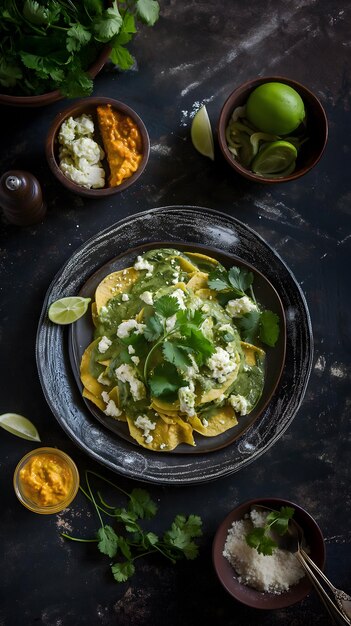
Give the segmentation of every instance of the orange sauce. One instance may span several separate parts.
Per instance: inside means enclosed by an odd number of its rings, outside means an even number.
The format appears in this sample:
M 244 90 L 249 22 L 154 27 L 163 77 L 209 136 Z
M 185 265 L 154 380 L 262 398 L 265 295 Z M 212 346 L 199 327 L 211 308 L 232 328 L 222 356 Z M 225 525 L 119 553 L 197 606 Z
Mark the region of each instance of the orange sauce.
M 113 187 L 120 185 L 123 181 L 131 176 L 138 168 L 142 159 L 142 138 L 138 127 L 134 121 L 130 117 L 114 110 L 109 103 L 108 105 L 97 106 L 97 112 L 100 131 L 110 170 L 109 182 L 109 186 Z
M 53 506 L 65 500 L 71 491 L 73 483 L 73 477 L 71 469 L 63 459 L 53 454 L 47 453 L 33 456 L 20 471 L 19 475 L 24 495 L 31 501 L 40 507 Z

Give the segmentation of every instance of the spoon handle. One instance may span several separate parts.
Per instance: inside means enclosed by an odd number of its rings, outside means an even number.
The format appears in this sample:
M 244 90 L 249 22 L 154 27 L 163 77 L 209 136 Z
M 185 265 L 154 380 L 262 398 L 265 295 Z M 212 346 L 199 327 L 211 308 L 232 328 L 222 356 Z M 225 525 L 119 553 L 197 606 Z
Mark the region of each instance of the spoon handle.
M 331 618 L 336 624 L 340 623 L 344 625 L 351 626 L 351 621 L 342 613 L 337 605 L 331 598 L 328 594 L 311 568 L 307 560 L 302 552 L 299 549 L 296 553 L 296 556 L 300 562 L 319 596 L 329 614 Z M 338 619 L 338 622 L 335 620 Z

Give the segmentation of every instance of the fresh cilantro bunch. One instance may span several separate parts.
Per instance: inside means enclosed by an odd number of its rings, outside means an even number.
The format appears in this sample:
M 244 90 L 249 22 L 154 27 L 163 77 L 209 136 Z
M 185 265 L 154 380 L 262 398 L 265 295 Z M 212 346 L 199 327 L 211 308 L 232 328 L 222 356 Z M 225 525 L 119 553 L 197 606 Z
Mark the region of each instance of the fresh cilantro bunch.
M 254 278 L 253 273 L 244 268 L 234 266 L 227 272 L 224 267 L 219 265 L 209 274 L 208 284 L 211 289 L 219 292 L 218 300 L 224 307 L 230 300 L 243 297 L 247 295 L 256 303 L 257 309 L 244 314 L 239 318 L 234 320 L 239 328 L 240 334 L 243 340 L 250 343 L 254 343 L 258 340 L 271 347 L 274 347 L 279 337 L 279 317 L 274 312 L 265 309 L 261 310 L 256 301 L 253 289 L 253 282 Z
M 147 383 L 153 396 L 157 397 L 161 396 L 169 398 L 177 392 L 179 388 L 187 384 L 178 370 L 184 372 L 195 363 L 199 366 L 203 364 L 207 358 L 213 354 L 215 350 L 213 343 L 205 337 L 199 327 L 206 317 L 198 310 L 181 309 L 177 297 L 165 295 L 156 300 L 153 306 L 153 314 L 146 319 L 145 340 L 154 343 L 146 358 L 144 368 L 144 379 Z M 164 362 L 153 369 L 150 366 L 152 362 L 152 356 L 157 349 L 161 349 L 163 354 Z M 173 324 L 169 326 L 169 318 L 173 318 Z
M 272 537 L 270 531 L 273 530 L 282 536 L 288 531 L 289 520 L 293 517 L 295 510 L 291 507 L 281 507 L 280 511 L 271 511 L 266 518 L 264 527 L 256 527 L 249 533 L 245 537 L 247 543 L 250 547 L 254 548 L 261 554 L 268 555 L 272 555 L 273 551 L 277 546 L 277 544 Z
M 88 499 L 93 503 L 100 522 L 100 526 L 94 539 L 84 539 L 73 537 L 63 532 L 62 536 L 73 541 L 88 543 L 96 543 L 99 551 L 113 560 L 111 564 L 111 569 L 113 576 L 117 582 L 125 582 L 135 573 L 135 559 L 154 553 L 160 554 L 168 559 L 173 563 L 183 558 L 194 560 L 198 554 L 198 546 L 193 539 L 202 536 L 202 519 L 196 515 L 177 515 L 168 530 L 160 537 L 153 532 L 144 530 L 142 524 L 143 520 L 150 520 L 154 518 L 157 512 L 157 507 L 146 490 L 138 488 L 133 489 L 131 493 L 126 492 L 104 477 L 92 471 L 85 471 L 87 489 L 80 487 Z M 127 506 L 123 508 L 112 506 L 105 501 L 99 491 L 95 497 L 90 482 L 90 475 L 111 486 L 123 494 L 128 500 Z M 104 523 L 101 513 L 107 515 L 116 522 L 114 526 Z
M 77 97 L 89 95 L 92 91 L 93 83 L 87 72 L 104 45 L 109 44 L 111 48 L 110 57 L 113 63 L 123 70 L 129 69 L 135 62 L 126 46 L 132 39 L 137 31 L 138 21 L 153 27 L 159 16 L 159 3 L 155 0 L 82 0 L 78 2 L 65 0 L 2 0 L 0 10 L 0 85 L 6 92 L 18 95 L 36 95 L 57 89 L 67 97 Z

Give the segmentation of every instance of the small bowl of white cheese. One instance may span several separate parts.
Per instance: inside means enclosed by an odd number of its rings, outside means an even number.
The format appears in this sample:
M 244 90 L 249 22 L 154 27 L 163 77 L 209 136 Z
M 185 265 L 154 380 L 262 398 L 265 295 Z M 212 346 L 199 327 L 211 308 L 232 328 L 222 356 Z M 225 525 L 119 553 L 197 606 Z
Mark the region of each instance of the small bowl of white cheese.
M 51 170 L 59 182 L 72 191 L 80 195 L 91 197 L 102 197 L 111 195 L 124 190 L 136 181 L 144 170 L 149 157 L 150 143 L 147 129 L 138 114 L 126 104 L 110 98 L 100 97 L 90 97 L 70 105 L 56 116 L 48 132 L 46 144 L 46 156 Z
M 229 513 L 220 525 L 214 538 L 212 555 L 214 567 L 220 582 L 229 594 L 237 600 L 253 608 L 270 610 L 283 608 L 299 602 L 311 591 L 312 587 L 299 561 L 293 552 L 277 544 L 270 547 L 271 532 L 268 528 L 271 523 L 268 516 L 271 512 L 279 519 L 279 523 L 284 523 L 284 514 L 290 513 L 292 523 L 296 523 L 302 530 L 306 547 L 310 556 L 320 569 L 323 569 L 325 561 L 325 547 L 322 533 L 317 523 L 306 510 L 296 504 L 282 498 L 261 498 L 242 503 Z M 256 540 L 258 545 L 252 547 Z

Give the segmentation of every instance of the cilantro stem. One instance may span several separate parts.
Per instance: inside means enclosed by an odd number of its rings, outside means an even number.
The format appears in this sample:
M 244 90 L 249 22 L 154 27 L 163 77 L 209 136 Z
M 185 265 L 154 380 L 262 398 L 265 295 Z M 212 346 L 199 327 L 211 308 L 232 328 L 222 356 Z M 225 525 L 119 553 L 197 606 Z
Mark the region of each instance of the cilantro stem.
M 130 497 L 129 493 L 124 490 L 108 479 L 97 473 L 92 470 L 88 470 L 87 469 L 86 474 L 90 474 L 93 475 L 101 480 L 105 482 L 119 491 L 129 498 Z
M 149 352 L 145 360 L 143 375 L 144 381 L 146 384 L 147 378 L 148 363 L 150 358 L 150 357 L 157 347 L 161 345 L 168 337 L 175 333 L 179 331 L 181 327 L 181 325 L 177 324 L 172 330 L 167 333 L 164 333 L 162 337 L 156 342 Z
M 97 539 L 86 539 L 73 537 L 65 533 L 61 533 L 61 536 L 65 538 L 76 542 L 89 543 L 98 543 L 99 540 Z
M 98 495 L 101 503 L 102 503 L 104 507 L 114 510 L 116 507 L 109 505 L 105 502 L 100 492 L 97 492 Z
M 95 508 L 100 521 L 102 528 L 104 525 L 104 523 L 102 518 L 100 512 L 99 508 L 96 502 L 92 491 L 90 485 L 89 481 L 88 476 L 89 471 L 87 470 L 85 473 L 86 485 L 87 483 L 88 490 Z

